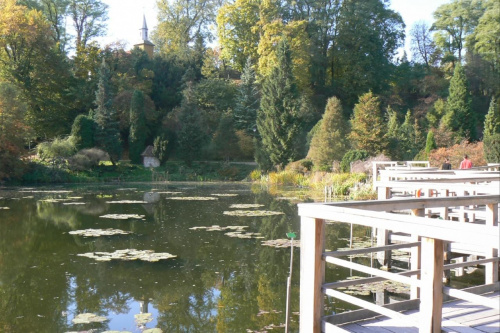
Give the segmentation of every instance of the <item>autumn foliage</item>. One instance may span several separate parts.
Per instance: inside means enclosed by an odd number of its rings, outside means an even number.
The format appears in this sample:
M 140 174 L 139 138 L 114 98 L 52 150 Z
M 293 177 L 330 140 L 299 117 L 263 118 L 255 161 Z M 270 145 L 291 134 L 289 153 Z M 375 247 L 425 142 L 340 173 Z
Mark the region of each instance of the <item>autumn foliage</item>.
M 483 142 L 471 143 L 464 140 L 460 144 L 456 144 L 450 147 L 446 148 L 439 148 L 431 151 L 429 157 L 429 161 L 432 167 L 440 167 L 443 163 L 445 158 L 449 158 L 451 164 L 453 169 L 458 169 L 461 161 L 462 161 L 464 154 L 468 155 L 474 166 L 479 166 L 486 165 L 486 162 L 483 150 Z

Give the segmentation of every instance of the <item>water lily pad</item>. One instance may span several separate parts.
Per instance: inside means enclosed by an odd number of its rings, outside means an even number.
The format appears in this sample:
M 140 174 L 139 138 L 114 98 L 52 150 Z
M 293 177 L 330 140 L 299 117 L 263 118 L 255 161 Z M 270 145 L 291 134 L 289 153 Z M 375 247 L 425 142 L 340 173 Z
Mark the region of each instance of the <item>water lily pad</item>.
M 146 201 L 132 200 L 120 200 L 118 201 L 106 201 L 106 203 L 115 204 L 132 204 L 139 203 L 144 204 L 142 203 L 147 203 Z
M 170 197 L 166 199 L 174 200 L 178 200 L 193 201 L 205 201 L 214 200 L 218 200 L 218 198 L 214 197 Z
M 44 202 L 55 203 L 67 201 L 69 201 L 72 199 L 62 198 L 56 199 L 52 198 L 51 199 L 47 199 L 39 200 L 39 202 Z
M 84 313 L 76 316 L 72 321 L 75 324 L 85 324 L 97 322 L 103 322 L 109 320 L 105 317 L 100 316 L 90 313 Z
M 11 208 L 7 207 L 0 207 L 0 210 L 8 210 Z
M 276 240 L 271 240 L 263 241 L 261 244 L 265 246 L 268 246 L 278 248 L 283 248 L 290 247 L 291 245 L 291 241 L 288 239 L 274 239 Z M 293 241 L 293 246 L 296 247 L 300 247 L 300 241 L 295 239 Z
M 152 250 L 146 250 L 127 249 L 123 250 L 118 250 L 114 252 L 92 252 L 81 254 L 77 254 L 77 256 L 86 257 L 100 261 L 122 260 L 126 261 L 139 260 L 151 262 L 156 262 L 160 260 L 168 259 L 177 257 L 178 256 L 167 253 L 156 253 Z
M 229 237 L 246 239 L 254 238 L 258 239 L 263 238 L 260 233 L 245 232 L 237 231 L 234 231 L 230 232 L 224 234 Z
M 114 229 L 110 228 L 108 229 L 88 229 L 82 230 L 70 231 L 69 234 L 76 235 L 78 235 L 86 237 L 98 237 L 102 236 L 121 235 L 125 235 L 130 234 L 133 232 L 129 232 L 118 229 Z
M 144 325 L 152 321 L 153 319 L 153 315 L 150 313 L 143 313 L 139 314 L 135 314 L 134 316 L 135 320 L 138 325 Z
M 246 216 L 251 217 L 264 216 L 281 215 L 285 213 L 281 212 L 274 211 L 258 210 L 251 211 L 247 210 L 236 210 L 234 211 L 224 211 L 223 213 L 224 215 L 237 216 Z
M 97 198 L 111 198 L 114 196 L 112 195 L 100 194 L 95 197 Z
M 131 214 L 108 214 L 100 216 L 99 216 L 100 218 L 117 219 L 123 220 L 130 219 L 142 219 L 146 216 L 145 215 Z
M 211 194 L 212 196 L 223 197 L 235 197 L 239 195 L 235 193 L 230 194 L 228 193 L 223 193 L 219 194 Z
M 191 230 L 192 230 L 206 229 L 206 231 L 222 231 L 229 230 L 240 231 L 244 231 L 245 228 L 248 228 L 248 226 L 230 226 L 222 227 L 218 225 L 213 225 L 208 227 L 204 226 L 201 226 L 189 228 Z
M 84 205 L 88 203 L 82 202 L 64 202 L 63 205 Z
M 71 193 L 74 191 L 66 190 L 21 190 L 20 193 Z
M 164 194 L 181 194 L 182 192 L 165 191 L 155 191 L 155 193 Z
M 233 204 L 228 208 L 236 208 L 241 209 L 256 208 L 262 207 L 265 205 L 261 204 Z

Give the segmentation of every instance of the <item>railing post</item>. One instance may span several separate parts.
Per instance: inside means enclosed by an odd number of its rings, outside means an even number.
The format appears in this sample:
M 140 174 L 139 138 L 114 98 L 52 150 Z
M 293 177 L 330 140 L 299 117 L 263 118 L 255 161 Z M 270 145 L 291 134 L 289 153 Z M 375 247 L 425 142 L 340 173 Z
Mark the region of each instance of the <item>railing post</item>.
M 497 282 L 499 279 L 499 275 L 498 264 L 499 263 L 495 262 L 485 264 L 485 284 L 491 284 Z M 493 203 L 495 204 L 490 204 L 486 205 L 486 226 L 498 226 L 499 219 L 498 212 L 498 203 Z M 498 249 L 486 249 L 485 257 L 490 258 L 498 256 Z
M 325 221 L 321 219 L 317 219 L 306 217 L 301 217 L 300 252 L 300 332 L 321 333 L 321 318 L 323 314 L 323 299 L 322 286 L 324 282 L 325 261 L 321 258 L 324 251 L 324 229 Z
M 443 240 L 422 237 L 421 244 L 422 267 L 421 272 L 420 323 L 419 333 L 441 333 L 442 311 L 443 295 L 442 291 L 443 285 L 442 281 L 443 271 Z
M 419 270 L 421 267 L 421 247 L 411 247 L 411 260 L 410 264 L 411 266 L 411 270 Z M 416 286 L 412 285 L 410 288 L 410 299 L 418 299 L 420 296 L 420 289 Z M 425 209 L 412 209 L 412 215 L 414 216 L 423 217 L 425 214 Z M 418 241 L 422 241 L 418 234 L 411 234 L 411 241 L 413 242 Z M 421 276 L 418 274 L 411 277 L 418 280 Z

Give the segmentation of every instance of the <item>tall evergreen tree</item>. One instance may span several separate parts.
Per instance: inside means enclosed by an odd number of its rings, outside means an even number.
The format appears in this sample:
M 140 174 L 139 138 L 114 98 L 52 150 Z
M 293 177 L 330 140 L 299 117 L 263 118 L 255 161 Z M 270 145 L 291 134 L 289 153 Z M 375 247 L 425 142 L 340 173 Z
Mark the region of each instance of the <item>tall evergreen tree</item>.
M 94 114 L 94 120 L 96 124 L 95 143 L 97 147 L 105 151 L 109 154 L 112 163 L 115 165 L 121 155 L 122 150 L 119 129 L 119 123 L 114 109 L 112 103 L 112 96 L 110 90 L 110 71 L 104 60 L 103 60 L 99 70 L 99 81 L 97 90 L 95 103 L 97 107 Z
M 277 64 L 272 70 L 270 75 L 265 78 L 262 88 L 262 94 L 260 107 L 257 117 L 257 127 L 262 140 L 262 148 L 274 166 L 283 166 L 294 159 L 297 154 L 295 147 L 299 130 L 298 112 L 299 110 L 299 96 L 292 72 L 292 68 L 291 53 L 289 45 L 284 38 L 278 44 L 277 56 L 278 54 Z
M 259 92 L 256 83 L 255 71 L 252 66 L 251 59 L 249 56 L 246 63 L 241 76 L 241 84 L 240 84 L 234 111 L 235 124 L 235 128 L 243 130 L 250 135 L 255 135 L 256 125 L 257 111 L 259 107 Z
M 228 160 L 237 156 L 239 150 L 238 143 L 238 138 L 236 135 L 234 127 L 234 121 L 232 116 L 229 112 L 223 115 L 222 114 L 217 130 L 214 134 L 212 141 L 212 146 L 214 150 L 216 157 L 221 159 Z
M 344 121 L 342 108 L 340 100 L 333 96 L 332 98 L 328 99 L 324 114 L 319 128 L 312 138 L 309 151 L 308 156 L 313 162 L 316 167 L 323 169 L 330 166 L 333 161 L 340 161 L 346 152 L 346 132 L 348 125 L 346 121 Z
M 487 161 L 491 163 L 500 163 L 500 110 L 493 96 L 491 100 L 487 115 L 486 114 L 484 125 L 483 140 L 483 144 L 485 156 Z
M 80 150 L 88 148 L 92 148 L 94 146 L 95 124 L 94 120 L 90 116 L 86 115 L 80 114 L 75 119 L 72 126 L 71 135 L 71 139 L 76 149 Z
M 405 115 L 405 119 L 403 123 L 399 128 L 398 132 L 399 144 L 399 149 L 403 160 L 412 160 L 418 151 L 417 141 L 417 137 L 415 129 L 414 122 L 411 115 L 411 111 L 409 109 Z
M 137 164 L 141 162 L 141 153 L 144 149 L 147 135 L 147 130 L 145 118 L 144 107 L 144 94 L 139 90 L 135 90 L 132 96 L 131 104 L 130 109 L 130 120 L 129 143 L 129 157 L 132 163 L 136 163 Z
M 385 136 L 385 126 L 381 115 L 379 98 L 377 97 L 371 91 L 359 97 L 359 102 L 354 106 L 353 116 L 351 119 L 351 132 L 349 136 L 355 148 L 359 150 L 366 150 L 370 156 L 374 156 L 379 153 L 384 151 L 386 147 Z
M 477 138 L 476 131 L 476 123 L 474 114 L 472 113 L 471 102 L 471 98 L 468 89 L 467 79 L 463 67 L 458 62 L 454 70 L 454 74 L 450 82 L 449 95 L 446 104 L 446 112 L 442 119 L 443 125 L 456 134 L 458 140 L 465 137 L 469 138 L 473 140 Z
M 432 150 L 437 148 L 436 142 L 434 138 L 434 132 L 431 130 L 430 130 L 427 135 L 425 151 L 427 158 Z

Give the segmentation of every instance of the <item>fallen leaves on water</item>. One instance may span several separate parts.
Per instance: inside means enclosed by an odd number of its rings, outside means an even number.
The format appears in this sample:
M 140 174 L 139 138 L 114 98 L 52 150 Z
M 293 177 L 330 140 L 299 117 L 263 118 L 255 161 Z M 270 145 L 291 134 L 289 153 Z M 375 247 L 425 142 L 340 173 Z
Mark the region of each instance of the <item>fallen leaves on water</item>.
M 107 229 L 88 229 L 82 230 L 70 231 L 69 234 L 76 235 L 78 235 L 86 237 L 98 237 L 102 236 L 121 235 L 125 235 L 130 234 L 133 232 L 124 231 L 119 229 L 115 229 L 109 228 Z
M 106 203 L 115 204 L 126 204 L 145 203 L 143 204 L 148 203 L 145 201 L 135 200 L 121 200 L 117 201 L 106 201 Z
M 123 220 L 128 219 L 142 219 L 146 216 L 145 215 L 131 214 L 108 214 L 100 216 L 99 216 L 100 218 L 117 219 Z
M 109 320 L 105 317 L 100 316 L 90 313 L 84 313 L 76 316 L 72 321 L 75 324 L 85 324 L 97 322 L 103 322 Z
M 193 201 L 205 201 L 214 200 L 218 200 L 218 198 L 214 197 L 170 197 L 166 199 L 174 200 L 178 200 Z
M 142 313 L 138 314 L 135 314 L 134 316 L 135 320 L 138 325 L 144 325 L 152 321 L 153 319 L 153 315 L 150 313 Z
M 270 240 L 264 241 L 263 240 L 261 244 L 264 246 L 269 246 L 277 248 L 283 248 L 290 247 L 291 245 L 291 241 L 288 239 L 276 239 L 274 240 Z M 300 241 L 298 240 L 293 240 L 293 246 L 296 247 L 300 247 Z
M 118 250 L 114 252 L 92 252 L 81 254 L 77 254 L 77 256 L 86 257 L 100 261 L 122 260 L 126 261 L 139 260 L 151 262 L 156 262 L 160 260 L 168 259 L 178 257 L 169 253 L 156 253 L 152 250 L 146 250 L 126 249 L 124 250 Z
M 224 215 L 235 216 L 243 216 L 252 217 L 267 216 L 278 215 L 282 215 L 285 213 L 276 211 L 258 210 L 251 211 L 249 210 L 236 210 L 234 211 L 224 211 L 223 213 Z
M 236 208 L 241 209 L 256 208 L 262 207 L 265 205 L 261 204 L 233 204 L 228 208 Z

